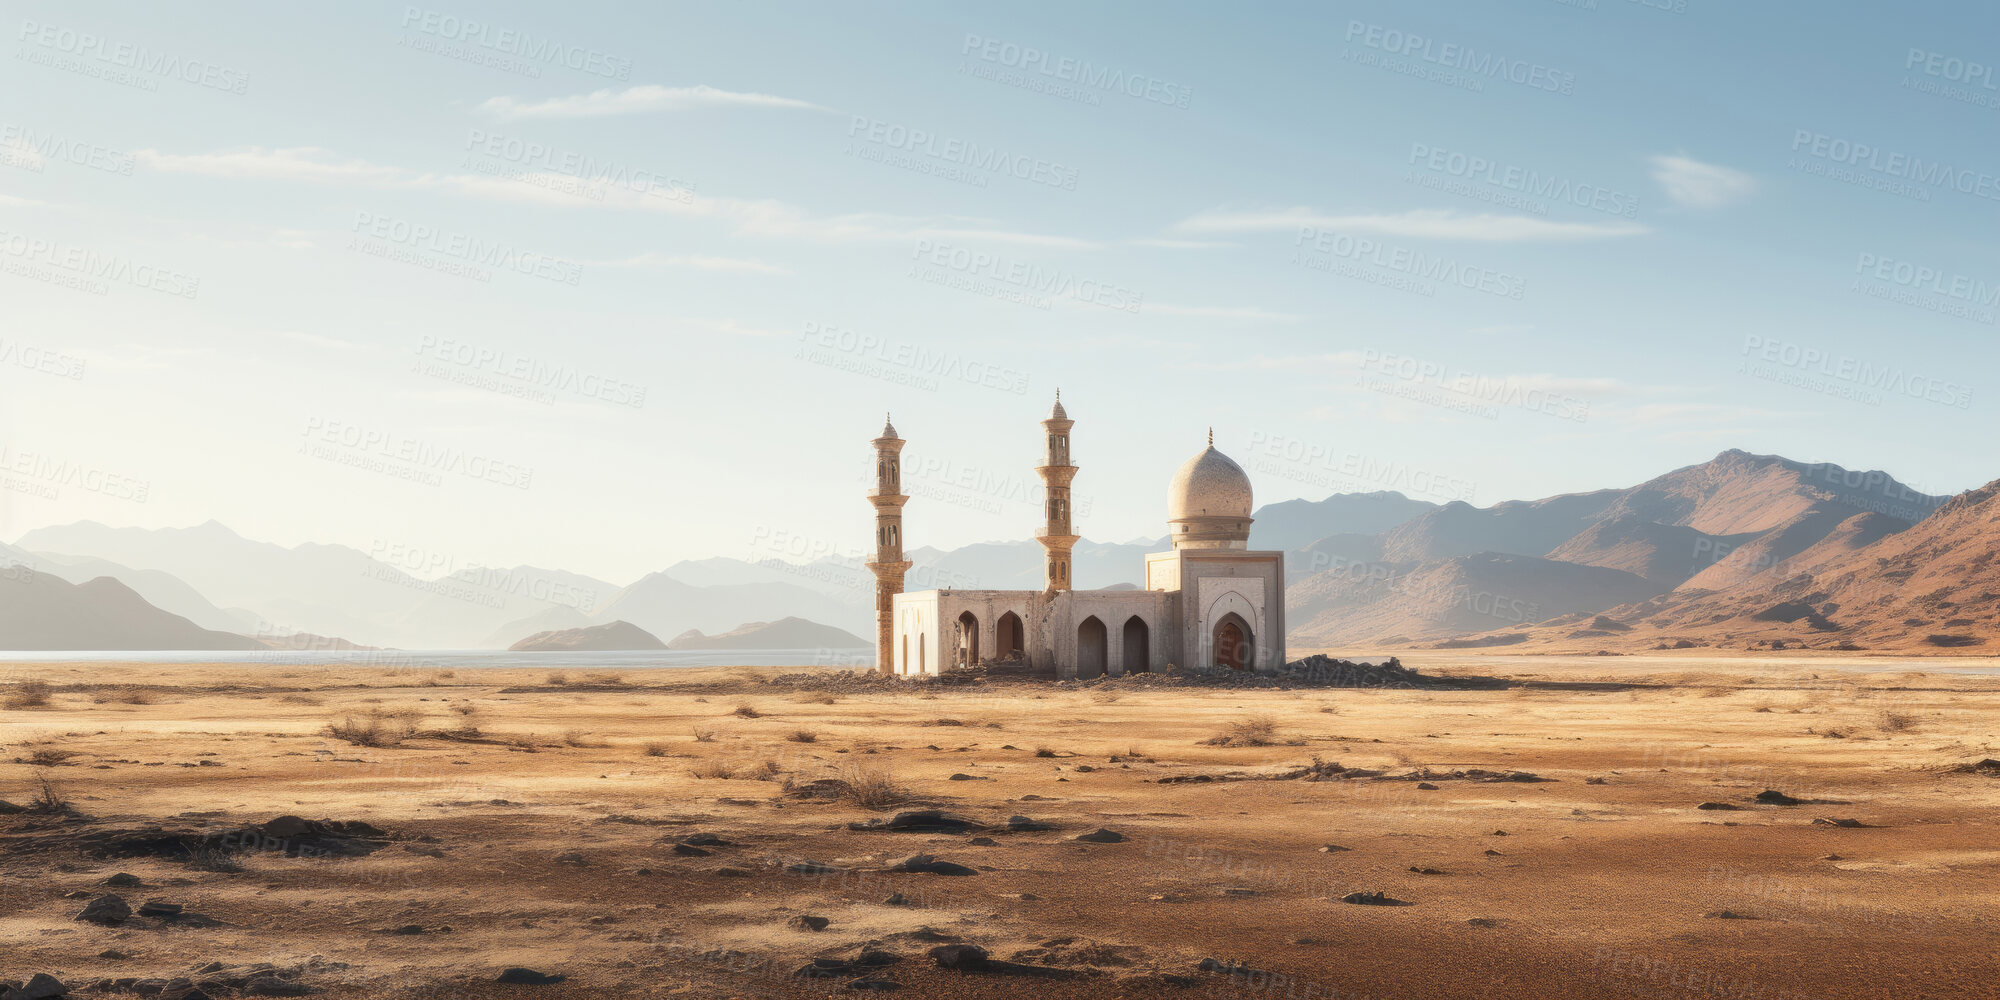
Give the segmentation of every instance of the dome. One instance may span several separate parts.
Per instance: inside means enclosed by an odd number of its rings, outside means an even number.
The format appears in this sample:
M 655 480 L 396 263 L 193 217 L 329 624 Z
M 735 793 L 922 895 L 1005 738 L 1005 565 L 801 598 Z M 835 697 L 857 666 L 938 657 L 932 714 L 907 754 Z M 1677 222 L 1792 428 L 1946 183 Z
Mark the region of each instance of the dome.
M 885 413 L 885 424 L 879 439 L 897 439 L 898 435 L 889 418 Z
M 1060 391 L 1057 390 L 1054 404 L 1048 421 L 1063 421 L 1068 419 L 1066 412 L 1060 400 Z
M 1237 463 L 1211 445 L 1182 465 L 1173 478 L 1168 497 L 1169 522 L 1197 519 L 1239 519 L 1247 526 L 1252 508 L 1252 495 L 1249 477 Z

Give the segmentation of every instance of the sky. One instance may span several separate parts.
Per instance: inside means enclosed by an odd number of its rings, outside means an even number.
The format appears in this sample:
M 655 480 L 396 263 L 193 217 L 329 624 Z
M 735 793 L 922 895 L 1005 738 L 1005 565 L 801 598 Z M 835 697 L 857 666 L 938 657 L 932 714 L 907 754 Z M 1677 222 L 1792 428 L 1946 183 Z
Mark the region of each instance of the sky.
M 1161 536 L 1172 472 L 1213 438 L 1250 472 L 1258 503 L 1376 489 L 1478 505 L 1636 483 L 1731 448 L 1890 473 L 1927 493 L 1954 493 L 2000 477 L 1995 378 L 2000 200 L 2000 13 L 1989 4 L 1731 3 L 1713 0 L 1204 4 L 325 4 L 13 3 L 4 5 L 0 116 L 0 540 L 75 520 L 161 528 L 217 520 L 257 540 L 344 543 L 410 565 L 543 565 L 626 582 L 685 558 L 852 557 L 871 541 L 870 442 L 889 413 L 906 440 L 907 544 L 943 546 L 1029 537 L 1039 517 L 1038 428 L 1059 388 L 1071 418 L 1079 530 L 1102 541 Z

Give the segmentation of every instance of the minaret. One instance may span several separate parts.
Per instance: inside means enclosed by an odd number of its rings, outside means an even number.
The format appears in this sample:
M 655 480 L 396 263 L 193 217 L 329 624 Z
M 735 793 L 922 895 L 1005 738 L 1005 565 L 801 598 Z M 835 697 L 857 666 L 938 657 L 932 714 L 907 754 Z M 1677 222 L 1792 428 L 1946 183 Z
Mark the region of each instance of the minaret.
M 895 669 L 893 597 L 903 591 L 904 577 L 911 564 L 904 559 L 901 531 L 903 506 L 909 498 L 900 491 L 900 452 L 905 443 L 886 416 L 882 435 L 873 440 L 877 469 L 876 486 L 867 493 L 876 513 L 875 553 L 865 561 L 876 578 L 877 668 L 880 673 L 893 674 Z
M 1037 470 L 1045 485 L 1045 527 L 1036 530 L 1036 537 L 1046 548 L 1046 591 L 1053 593 L 1072 589 L 1071 549 L 1079 538 L 1073 533 L 1070 484 L 1078 469 L 1070 461 L 1069 434 L 1074 422 L 1067 417 L 1058 392 L 1050 417 L 1042 422 L 1046 437 L 1046 460 Z

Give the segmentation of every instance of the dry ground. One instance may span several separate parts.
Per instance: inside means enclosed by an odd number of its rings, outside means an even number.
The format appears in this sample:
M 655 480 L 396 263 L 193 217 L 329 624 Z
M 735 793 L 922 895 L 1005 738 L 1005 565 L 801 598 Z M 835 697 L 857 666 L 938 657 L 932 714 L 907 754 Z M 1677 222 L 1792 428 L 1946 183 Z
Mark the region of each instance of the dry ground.
M 1869 661 L 1861 674 L 1811 664 L 1647 658 L 1531 663 L 1415 655 L 1404 662 L 1425 668 L 1622 682 L 1608 691 L 1521 687 L 1495 691 L 988 688 L 847 693 L 826 699 L 771 688 L 757 669 L 628 671 L 597 685 L 582 671 L 467 670 L 421 673 L 342 668 L 45 664 L 11 667 L 0 695 L 35 677 L 51 684 L 46 703 L 0 710 L 0 799 L 27 806 L 47 777 L 73 814 L 0 814 L 0 980 L 49 971 L 74 987 L 104 979 L 191 976 L 205 963 L 290 965 L 325 957 L 298 979 L 327 997 L 842 996 L 848 980 L 791 977 L 811 957 L 851 957 L 867 942 L 906 958 L 878 971 L 908 996 L 1449 997 L 1991 997 L 2000 967 L 2000 777 L 1949 768 L 2000 755 L 2000 678 L 1922 671 L 1921 662 Z M 374 823 L 391 839 L 366 857 L 248 851 L 232 873 L 159 856 L 93 857 L 94 832 L 147 825 L 214 833 L 287 815 Z M 898 811 L 786 793 L 827 777 L 999 828 L 948 834 L 849 830 Z M 119 871 L 144 880 L 125 900 L 180 902 L 218 925 L 137 919 L 113 928 L 71 919 Z M 935 968 L 924 953 L 939 940 L 962 940 L 1069 979 L 1021 970 L 969 975 Z M 1430 790 L 1410 779 L 1159 781 L 1189 775 L 1270 776 L 1317 759 L 1397 777 L 1432 771 Z M 880 870 L 915 851 L 974 868 L 966 877 Z M 1261 719 L 1273 745 L 1207 745 L 1208 738 Z M 509 965 L 568 975 L 562 985 L 496 985 Z M 325 731 L 349 719 L 390 745 L 358 746 Z M 1373 889 L 1413 906 L 1349 906 L 1339 896 Z M 1547 781 L 1482 782 L 1449 773 L 1527 771 Z M 672 846 L 694 832 L 729 842 L 686 856 Z M 1818 803 L 1753 805 L 1767 787 Z M 1195 968 L 1209 957 L 1255 970 L 1238 976 Z M 1101 826 L 1124 835 L 1122 844 L 1074 840 Z M 792 925 L 801 914 L 829 920 L 818 933 Z M 1052 829 L 1007 832 L 1015 814 Z M 1814 825 L 1816 818 L 1860 820 L 1860 829 Z

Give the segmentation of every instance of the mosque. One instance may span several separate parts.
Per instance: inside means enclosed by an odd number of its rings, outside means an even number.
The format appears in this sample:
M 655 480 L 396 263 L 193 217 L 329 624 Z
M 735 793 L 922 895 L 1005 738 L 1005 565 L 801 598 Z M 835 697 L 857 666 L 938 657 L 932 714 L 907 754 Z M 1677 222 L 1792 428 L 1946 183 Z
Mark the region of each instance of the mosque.
M 1210 444 L 1178 469 L 1167 491 L 1171 550 L 1145 556 L 1144 589 L 1074 590 L 1071 585 L 1071 550 L 1079 539 L 1072 522 L 1070 486 L 1079 468 L 1071 462 L 1071 421 L 1058 396 L 1050 416 L 1041 423 L 1046 439 L 1045 462 L 1037 470 L 1045 485 L 1045 524 L 1034 533 L 1045 550 L 1045 589 L 1025 591 L 947 589 L 904 593 L 903 579 L 911 564 L 904 556 L 900 453 L 905 443 L 889 422 L 875 441 L 876 485 L 867 495 L 876 512 L 875 554 L 867 562 L 876 579 L 877 667 L 883 674 L 916 675 L 993 664 L 1019 665 L 1029 673 L 1069 680 L 1176 669 L 1277 671 L 1285 662 L 1283 552 L 1248 549 L 1253 493 L 1243 468 Z

